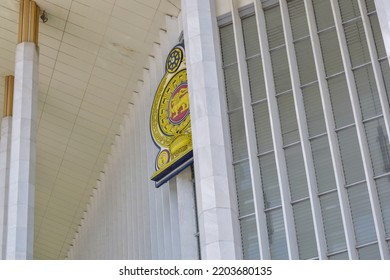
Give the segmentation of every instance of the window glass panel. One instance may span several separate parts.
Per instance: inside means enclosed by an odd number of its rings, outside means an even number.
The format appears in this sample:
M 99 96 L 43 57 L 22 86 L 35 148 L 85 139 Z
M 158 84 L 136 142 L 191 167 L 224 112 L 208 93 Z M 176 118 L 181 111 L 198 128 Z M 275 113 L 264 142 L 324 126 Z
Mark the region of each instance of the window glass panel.
M 343 22 L 360 16 L 359 7 L 357 1 L 358 0 L 339 0 L 339 5 Z
M 344 25 L 344 30 L 352 66 L 355 67 L 361 65 L 365 63 L 370 62 L 370 59 L 368 47 L 365 34 L 363 25 L 361 19 Z
M 299 141 L 299 135 L 298 126 L 296 118 L 294 102 L 292 93 L 288 93 L 278 96 L 277 99 L 278 107 L 279 111 L 281 126 L 283 142 L 286 146 L 287 144 Z
M 230 24 L 228 25 L 220 28 L 220 38 L 221 42 L 222 54 L 223 63 L 224 65 L 228 65 L 237 62 L 236 53 L 235 43 L 233 30 L 233 26 L 234 25 Z
M 358 69 L 354 70 L 354 74 L 359 100 L 360 105 L 363 117 L 365 119 L 376 116 L 382 114 L 381 106 L 377 89 L 374 75 L 371 64 Z
M 309 134 L 311 138 L 312 137 L 322 133 L 326 132 L 326 128 L 324 118 L 320 93 L 317 82 L 316 84 L 311 85 L 303 88 L 302 90 L 306 116 Z
M 370 205 L 368 192 L 367 187 L 365 183 L 348 188 L 347 188 L 350 205 L 352 216 L 352 221 L 354 226 L 357 245 L 362 245 L 369 242 L 376 241 L 376 236 L 374 223 L 372 215 L 372 210 Z
M 339 73 L 344 71 L 338 40 L 336 31 L 333 27 L 332 29 L 323 32 L 319 34 L 319 37 L 321 48 L 326 75 L 329 76 L 333 74 Z
M 328 84 L 329 90 L 332 106 L 334 116 L 337 128 L 338 128 L 354 123 L 353 113 L 350 101 L 348 89 L 344 73 L 332 78 L 328 79 Z
M 266 102 L 262 102 L 253 106 L 254 118 L 256 133 L 257 145 L 259 153 L 262 153 L 273 150 L 272 134 L 271 131 L 269 115 L 268 110 L 268 106 Z
M 282 23 L 280 8 L 279 6 L 275 6 L 275 7 L 268 9 L 264 10 L 267 32 L 269 44 L 269 48 L 271 49 L 277 46 L 279 46 L 285 43 L 284 40 L 284 33 Z
M 330 150 L 327 137 L 326 135 L 319 138 L 314 139 L 310 141 L 313 157 L 315 171 L 318 190 L 320 193 L 334 189 L 336 184 L 334 176 Z
M 379 250 L 378 244 L 374 244 L 372 245 L 371 245 L 358 249 L 359 259 L 366 260 L 380 260 L 381 258 Z
M 317 75 L 315 67 L 314 59 L 310 39 L 305 39 L 299 41 L 295 43 L 295 49 L 298 67 L 300 78 L 301 85 L 304 85 L 310 82 L 317 80 Z
M 281 205 L 280 194 L 276 166 L 274 153 L 270 153 L 259 158 L 261 173 L 262 185 L 263 189 L 265 209 L 267 209 Z
M 331 7 L 330 1 L 318 0 L 313 0 L 313 4 L 315 15 L 317 26 L 318 31 L 320 31 L 324 29 L 335 25 L 334 22 Z
M 260 259 L 260 258 L 257 233 L 256 222 L 254 215 L 253 217 L 243 218 L 245 219 L 240 220 L 241 230 L 242 243 L 243 251 L 243 258 L 249 260 Z
M 286 237 L 282 209 L 277 209 L 267 212 L 266 213 L 267 222 L 268 230 L 269 242 L 271 258 L 274 259 L 288 259 L 288 255 Z
M 285 149 L 285 155 L 289 182 L 291 197 L 292 201 L 307 197 L 308 196 L 308 192 L 306 176 L 303 159 L 301 146 L 298 144 Z
M 364 124 L 368 142 L 370 153 L 371 160 L 373 167 L 375 176 L 376 176 L 390 172 L 390 151 L 389 138 L 388 138 L 383 118 L 372 120 Z
M 291 89 L 290 73 L 289 71 L 288 60 L 286 51 L 285 47 L 284 47 L 271 51 L 271 57 L 272 67 L 274 79 L 276 93 L 280 93 L 288 90 Z
M 254 213 L 253 193 L 252 190 L 249 164 L 248 160 L 234 165 L 235 179 L 236 187 L 238 198 L 239 213 L 241 217 L 242 216 Z
M 344 253 L 338 253 L 340 254 L 333 255 L 329 257 L 329 260 L 348 260 L 349 258 L 348 253 L 346 252 L 342 252 Z
M 346 184 L 351 184 L 365 179 L 364 171 L 362 161 L 360 150 L 357 138 L 356 127 L 350 127 L 337 132 L 338 139 L 343 168 Z
M 233 160 L 236 161 L 249 157 L 247 155 L 247 153 L 246 136 L 244 122 L 243 113 L 241 109 L 230 114 L 229 113 L 229 118 L 231 138 L 232 144 Z
M 257 25 L 255 16 L 251 16 L 246 18 L 242 19 L 242 29 L 243 33 L 246 56 L 247 57 L 249 57 L 260 53 L 259 41 L 258 36 Z
M 370 21 L 373 34 L 377 52 L 379 58 L 386 57 L 386 52 L 383 40 L 383 38 L 380 26 L 377 15 L 376 13 L 369 16 Z
M 386 59 L 382 61 L 381 60 L 380 64 L 382 72 L 382 74 L 385 84 L 387 95 L 388 100 L 390 100 L 390 70 L 389 63 L 387 59 Z
M 381 210 L 382 212 L 384 224 L 385 225 L 386 237 L 390 237 L 390 176 L 385 176 L 387 177 L 381 178 L 376 180 L 377 187 Z
M 306 14 L 305 10 L 304 1 L 300 0 L 292 0 L 288 1 L 288 8 L 291 25 L 293 37 L 294 40 L 301 38 L 305 36 L 309 35 L 309 33 Z
M 336 191 L 322 196 L 321 195 L 320 200 L 322 215 L 326 241 L 327 243 L 328 253 L 330 253 L 342 250 L 346 248 L 345 236 L 344 231 L 341 214 L 339 203 L 338 195 Z
M 293 209 L 296 229 L 298 246 L 299 254 L 300 259 L 309 259 L 317 257 L 317 250 L 315 237 L 314 230 L 312 213 L 309 199 L 304 201 L 300 202 L 293 205 Z
M 266 93 L 264 79 L 262 64 L 261 58 L 262 57 L 258 56 L 247 60 L 247 65 L 250 85 L 252 101 L 253 102 L 266 98 Z
M 240 108 L 242 105 L 241 93 L 240 88 L 240 84 L 237 64 L 228 67 L 224 69 L 225 83 L 225 84 L 227 99 L 228 110 L 230 111 L 234 109 Z

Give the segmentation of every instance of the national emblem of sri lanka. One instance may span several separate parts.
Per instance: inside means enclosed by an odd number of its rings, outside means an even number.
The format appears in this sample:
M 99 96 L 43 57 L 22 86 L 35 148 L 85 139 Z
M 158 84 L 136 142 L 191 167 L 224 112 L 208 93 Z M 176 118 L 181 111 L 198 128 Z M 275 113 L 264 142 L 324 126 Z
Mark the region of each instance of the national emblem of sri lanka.
M 165 64 L 165 73 L 160 83 L 156 92 L 152 107 L 150 121 L 150 126 L 152 137 L 154 142 L 160 150 L 156 158 L 155 166 L 156 170 L 150 179 L 156 181 L 156 187 L 160 186 L 193 162 L 190 111 L 187 80 L 186 63 L 184 55 L 184 48 L 181 44 L 176 46 L 170 51 Z

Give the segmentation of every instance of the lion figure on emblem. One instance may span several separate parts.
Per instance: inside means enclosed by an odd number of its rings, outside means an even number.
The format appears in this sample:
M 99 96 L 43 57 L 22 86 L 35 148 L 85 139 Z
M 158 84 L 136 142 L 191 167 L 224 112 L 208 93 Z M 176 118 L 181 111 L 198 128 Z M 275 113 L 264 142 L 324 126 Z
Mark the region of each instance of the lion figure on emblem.
M 172 98 L 170 106 L 171 116 L 172 118 L 176 118 L 179 114 L 183 112 L 189 108 L 189 103 L 187 91 L 186 89 L 183 89 Z

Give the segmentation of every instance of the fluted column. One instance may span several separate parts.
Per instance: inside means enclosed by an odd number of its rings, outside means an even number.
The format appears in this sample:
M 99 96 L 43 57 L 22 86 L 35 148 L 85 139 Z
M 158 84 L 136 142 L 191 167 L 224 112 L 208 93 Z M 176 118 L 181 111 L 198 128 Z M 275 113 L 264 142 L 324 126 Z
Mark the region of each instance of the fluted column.
M 33 255 L 34 211 L 35 176 L 36 158 L 36 143 L 38 84 L 38 44 L 39 8 L 34 1 L 28 0 L 20 0 L 20 9 L 18 43 L 16 48 L 14 98 L 13 105 L 12 138 L 9 187 L 8 220 L 7 248 L 6 259 L 32 259 Z

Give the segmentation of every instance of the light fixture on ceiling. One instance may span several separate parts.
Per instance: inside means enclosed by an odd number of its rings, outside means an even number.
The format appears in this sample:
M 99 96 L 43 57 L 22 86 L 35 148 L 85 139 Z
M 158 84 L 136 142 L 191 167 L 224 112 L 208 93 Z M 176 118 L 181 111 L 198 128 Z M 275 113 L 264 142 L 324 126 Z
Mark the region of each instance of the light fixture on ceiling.
M 42 15 L 40 17 L 43 23 L 46 23 L 48 20 L 48 18 L 46 14 L 45 10 L 43 10 Z

